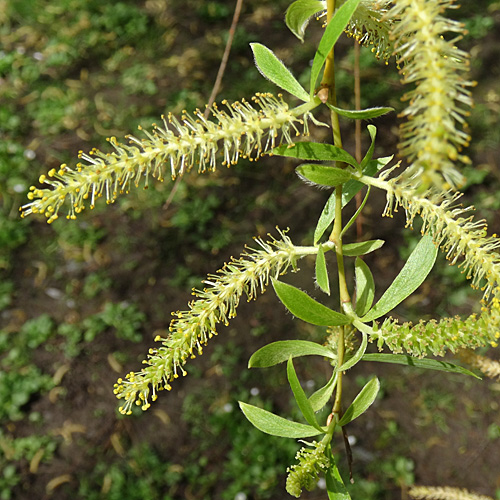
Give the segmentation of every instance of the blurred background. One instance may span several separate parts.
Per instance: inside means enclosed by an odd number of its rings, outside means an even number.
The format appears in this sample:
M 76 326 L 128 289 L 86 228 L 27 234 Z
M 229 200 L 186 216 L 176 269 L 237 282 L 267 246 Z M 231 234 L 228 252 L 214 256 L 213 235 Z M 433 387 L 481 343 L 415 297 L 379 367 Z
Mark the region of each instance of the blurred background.
M 107 149 L 106 137 L 136 133 L 137 126 L 150 127 L 163 113 L 202 108 L 209 98 L 227 39 L 236 2 L 187 0 L 108 1 L 86 0 L 0 0 L 0 499 L 189 499 L 255 500 L 289 498 L 284 489 L 286 471 L 300 445 L 294 441 L 270 437 L 253 428 L 238 410 L 239 399 L 297 419 L 283 365 L 265 370 L 246 370 L 249 356 L 270 341 L 299 338 L 321 341 L 324 331 L 290 318 L 272 292 L 240 307 L 238 317 L 212 340 L 202 357 L 187 364 L 189 376 L 179 381 L 144 414 L 139 410 L 129 417 L 120 416 L 112 389 L 117 378 L 138 369 L 156 335 L 166 331 L 173 311 L 185 309 L 193 287 L 259 236 L 289 227 L 294 244 L 311 244 L 313 228 L 329 194 L 303 185 L 294 173 L 296 163 L 270 157 L 207 175 L 187 174 L 167 207 L 172 182 L 154 184 L 146 191 L 140 188 L 107 207 L 104 202 L 70 222 L 62 217 L 49 227 L 43 217 L 18 218 L 29 187 L 40 175 L 64 162 L 74 166 L 79 150 Z M 465 487 L 500 499 L 500 382 L 367 363 L 349 372 L 346 399 L 353 397 L 374 372 L 381 378 L 382 392 L 371 410 L 348 427 L 354 456 L 353 499 L 401 499 L 410 484 Z M 500 1 L 479 0 L 450 13 L 466 23 L 470 36 L 460 44 L 470 52 L 476 106 L 470 119 L 473 167 L 468 167 L 465 204 L 474 203 L 493 231 L 500 231 L 500 123 Z M 261 42 L 271 48 L 307 87 L 309 66 L 323 29 L 313 20 L 302 45 L 283 25 L 288 0 L 244 1 L 219 99 L 235 100 L 275 88 L 254 69 L 249 42 Z M 477 312 L 479 295 L 469 287 L 460 271 L 441 258 L 429 281 L 397 310 L 403 320 Z M 404 215 L 380 221 L 385 196 L 373 194 L 364 213 L 363 236 L 386 239 L 385 247 L 368 258 L 381 294 L 418 240 L 419 232 L 404 228 Z M 366 49 L 361 50 L 362 106 L 401 106 L 402 90 L 394 61 L 385 66 Z M 353 40 L 344 37 L 337 50 L 339 106 L 354 109 Z M 394 112 L 373 122 L 378 128 L 376 157 L 396 152 L 398 121 Z M 295 364 L 307 392 L 320 387 L 330 375 L 326 362 L 303 358 Z M 303 262 L 295 281 L 321 300 L 310 275 L 315 262 Z M 354 151 L 354 122 L 342 123 L 346 150 Z M 347 467 L 342 442 L 338 438 L 337 461 L 347 479 Z M 329 140 L 327 129 L 313 128 L 316 141 Z M 302 498 L 323 500 L 327 494 L 320 488 Z M 499 360 L 498 349 L 487 354 Z

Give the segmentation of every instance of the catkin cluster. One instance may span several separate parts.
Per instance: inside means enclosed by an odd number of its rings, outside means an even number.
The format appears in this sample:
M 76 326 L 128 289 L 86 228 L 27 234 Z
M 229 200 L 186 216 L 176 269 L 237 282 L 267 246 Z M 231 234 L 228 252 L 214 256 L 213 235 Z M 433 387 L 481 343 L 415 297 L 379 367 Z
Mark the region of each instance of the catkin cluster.
M 421 321 L 415 325 L 408 323 L 400 324 L 392 318 L 386 319 L 380 327 L 376 328 L 370 337 L 371 341 L 375 342 L 380 350 L 385 346 L 394 353 L 405 352 L 413 356 L 422 357 L 431 354 L 443 357 L 447 350 L 454 353 L 465 348 L 473 349 L 489 345 L 497 347 L 500 336 L 500 304 L 496 297 L 492 300 L 489 308 L 485 307 L 483 313 L 479 316 L 473 314 L 463 320 L 457 317 L 439 320 Z
M 417 177 L 423 185 L 447 189 L 463 185 L 463 177 L 455 166 L 455 161 L 470 162 L 460 151 L 469 144 L 470 138 L 466 131 L 467 126 L 465 119 L 469 114 L 468 108 L 472 105 L 470 88 L 473 84 L 463 76 L 469 67 L 469 55 L 455 46 L 465 32 L 463 24 L 444 17 L 445 10 L 453 7 L 453 0 L 396 0 L 387 17 L 394 20 L 391 35 L 404 84 L 411 84 L 415 87 L 402 98 L 408 102 L 408 107 L 400 114 L 408 120 L 402 124 L 400 149 L 402 156 L 406 157 L 410 165 L 406 173 L 407 178 Z
M 417 486 L 410 487 L 409 493 L 410 497 L 415 500 L 493 500 L 493 498 L 468 491 L 464 489 L 449 487 L 439 487 Z
M 272 239 L 269 243 L 256 239 L 261 248 L 257 250 L 249 250 L 240 257 L 228 263 L 214 275 L 210 275 L 204 283 L 208 286 L 202 290 L 193 290 L 196 299 L 189 304 L 189 310 L 176 312 L 169 328 L 169 333 L 166 338 L 156 337 L 156 341 L 161 342 L 162 346 L 150 350 L 148 358 L 142 362 L 146 365 L 140 372 L 131 372 L 123 379 L 119 379 L 115 385 L 114 392 L 118 399 L 124 399 L 124 403 L 119 410 L 124 414 L 130 414 L 134 404 L 145 410 L 149 408 L 151 402 L 156 400 L 158 390 L 171 389 L 170 382 L 181 374 L 187 374 L 183 367 L 188 359 L 202 353 L 203 347 L 211 337 L 217 334 L 216 328 L 218 324 L 227 325 L 229 320 L 236 316 L 236 310 L 242 296 L 246 296 L 249 301 L 256 298 L 257 294 L 264 291 L 271 277 L 276 278 L 287 271 L 290 267 L 295 268 L 298 255 L 292 242 L 284 233 L 280 232 L 281 240 Z
M 495 289 L 500 286 L 500 255 L 497 251 L 500 247 L 500 238 L 495 234 L 487 236 L 487 223 L 483 220 L 474 220 L 472 206 L 466 207 L 459 205 L 461 194 L 437 193 L 430 190 L 422 192 L 414 187 L 413 183 L 405 180 L 403 175 L 398 178 L 385 182 L 377 182 L 377 186 L 387 190 L 387 203 L 384 214 L 390 217 L 399 205 L 405 209 L 408 227 L 412 225 L 414 219 L 418 214 L 423 221 L 422 233 L 430 233 L 433 237 L 436 244 L 440 246 L 450 263 L 455 264 L 460 258 L 464 258 L 459 265 L 471 283 L 474 288 L 481 288 L 484 292 L 484 297 L 488 298 Z
M 326 443 L 322 441 L 318 442 L 314 441 L 311 448 L 305 446 L 300 449 L 296 456 L 299 463 L 287 468 L 288 475 L 286 483 L 286 489 L 289 494 L 295 497 L 299 498 L 304 488 L 309 491 L 313 490 L 316 486 L 321 471 L 325 471 L 329 466 L 330 462 L 328 458 L 325 454 L 326 448 Z
M 387 60 L 392 56 L 393 49 L 389 34 L 393 23 L 393 19 L 386 15 L 392 2 L 387 0 L 361 0 L 345 30 L 347 35 L 355 38 L 357 42 L 364 46 L 370 47 L 376 58 Z
M 31 202 L 20 208 L 23 217 L 33 213 L 45 214 L 49 223 L 57 219 L 62 205 L 69 200 L 68 218 L 73 219 L 88 205 L 93 208 L 98 198 L 104 197 L 107 203 L 113 203 L 120 193 L 128 192 L 131 187 L 143 183 L 146 188 L 151 176 L 162 182 L 165 176 L 177 177 L 197 165 L 200 172 L 215 170 L 218 164 L 229 166 L 237 163 L 240 157 L 255 159 L 282 142 L 292 143 L 292 136 L 301 135 L 298 126 L 302 127 L 301 133 L 308 134 L 307 114 L 302 118 L 284 102 L 281 96 L 277 98 L 270 94 L 258 94 L 249 102 L 244 100 L 230 104 L 223 100 L 224 109 L 219 109 L 215 104 L 211 110 L 214 120 L 207 120 L 199 109 L 192 114 L 183 113 L 180 119 L 171 114 L 162 118 L 162 125 L 153 125 L 152 131 L 143 130 L 145 137 L 141 139 L 128 135 L 129 144 L 121 144 L 113 137 L 108 139 L 114 151 L 106 154 L 95 148 L 87 154 L 81 151 L 79 155 L 80 161 L 74 169 L 64 164 L 40 177 L 39 182 L 49 187 L 43 188 L 31 187 L 28 197 Z

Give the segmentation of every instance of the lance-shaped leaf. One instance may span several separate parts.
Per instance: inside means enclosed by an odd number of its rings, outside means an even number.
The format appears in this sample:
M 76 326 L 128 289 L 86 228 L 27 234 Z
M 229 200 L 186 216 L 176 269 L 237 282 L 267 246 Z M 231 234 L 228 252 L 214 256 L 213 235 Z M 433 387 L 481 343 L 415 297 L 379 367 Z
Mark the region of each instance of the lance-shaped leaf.
M 335 193 L 332 193 L 325 205 L 318 221 L 314 234 L 314 243 L 316 244 L 321 238 L 326 230 L 334 220 L 335 216 Z M 344 184 L 342 191 L 342 208 L 365 186 L 360 182 L 352 179 Z M 393 157 L 380 158 L 370 161 L 363 171 L 364 176 L 365 175 L 373 176 L 386 165 L 391 161 Z
M 290 340 L 288 341 L 279 341 L 271 343 L 261 348 L 254 353 L 249 360 L 248 367 L 252 368 L 256 367 L 261 368 L 270 367 L 288 360 L 290 358 L 311 355 L 316 355 L 326 357 L 332 359 L 336 359 L 336 354 L 330 348 L 321 345 L 314 342 L 302 340 Z
M 291 313 L 298 318 L 309 323 L 319 326 L 335 326 L 344 325 L 350 323 L 350 319 L 346 316 L 331 309 L 319 303 L 297 288 L 272 278 L 272 283 L 276 293 L 280 300 Z
M 324 432 L 323 430 L 319 430 L 309 425 L 303 424 L 297 422 L 291 421 L 255 406 L 239 401 L 239 405 L 246 418 L 258 429 L 270 435 L 297 439 L 315 436 Z
M 443 361 L 431 359 L 422 359 L 402 354 L 376 353 L 372 354 L 365 354 L 362 359 L 365 361 L 370 361 L 390 363 L 398 364 L 420 368 L 439 371 L 443 371 L 451 373 L 457 373 L 472 376 L 480 380 L 482 378 L 465 368 L 455 364 Z
M 376 134 L 377 130 L 375 126 L 371 125 L 368 125 L 368 129 L 371 139 L 371 143 L 369 148 L 367 152 L 362 160 L 360 165 L 361 169 L 365 169 L 364 168 L 368 163 L 372 159 L 375 145 Z
M 353 356 L 336 369 L 339 373 L 347 370 L 352 367 L 359 362 L 366 351 L 367 346 L 368 342 L 368 338 L 367 334 L 362 331 L 362 342 L 360 346 L 354 356 Z
M 355 167 L 359 167 L 358 163 L 348 152 L 343 149 L 333 145 L 324 143 L 304 142 L 298 142 L 291 145 L 284 144 L 273 149 L 271 154 L 282 156 L 313 161 L 337 161 L 349 164 Z
M 344 183 L 351 179 L 352 175 L 348 170 L 317 164 L 303 164 L 296 168 L 296 171 L 299 177 L 313 184 L 321 186 L 334 187 Z
M 328 447 L 328 457 L 330 461 L 330 466 L 326 472 L 325 476 L 327 492 L 329 500 L 351 500 L 350 494 L 345 486 L 335 461 L 332 453 L 330 447 Z
M 311 88 L 310 92 L 313 96 L 315 89 L 317 80 L 321 70 L 331 49 L 332 49 L 352 16 L 358 5 L 361 0 L 347 0 L 342 4 L 328 24 L 323 35 L 314 58 L 312 67 L 310 84 Z
M 336 195 L 335 190 L 330 196 L 327 201 L 318 220 L 315 230 L 314 235 L 314 244 L 317 244 L 327 229 L 331 224 L 335 217 Z M 343 187 L 342 194 L 343 194 L 349 183 L 354 181 L 349 181 Z
M 380 388 L 380 384 L 378 378 L 374 377 L 367 383 L 356 397 L 355 399 L 345 412 L 338 423 L 339 426 L 344 426 L 358 417 L 368 409 L 375 400 Z
M 371 186 L 368 186 L 367 192 L 366 193 L 362 202 L 359 206 L 356 211 L 345 226 L 343 228 L 341 232 L 340 237 L 342 238 L 344 234 L 345 234 L 361 213 L 367 201 L 369 194 L 370 194 Z
M 296 0 L 287 8 L 285 19 L 287 27 L 291 30 L 293 34 L 303 42 L 304 38 L 305 30 L 311 17 L 325 9 L 325 6 L 323 2 L 318 0 Z
M 337 382 L 338 375 L 335 371 L 331 377 L 327 384 L 313 393 L 309 399 L 309 401 L 314 411 L 317 412 L 323 408 L 327 404 L 331 397 Z
M 317 255 L 316 259 L 315 270 L 316 282 L 321 290 L 328 295 L 330 295 L 330 285 L 328 273 L 327 269 L 326 264 L 325 254 L 322 246 L 319 246 Z
M 276 56 L 270 49 L 258 43 L 251 43 L 251 47 L 254 54 L 256 65 L 263 76 L 291 94 L 306 102 L 310 100 L 309 95 L 286 67 Z
M 302 388 L 294 367 L 292 358 L 290 357 L 287 363 L 287 377 L 295 399 L 300 410 L 308 423 L 319 431 L 324 432 L 317 420 L 312 406 L 309 400 L 305 394 Z
M 374 282 L 373 276 L 367 264 L 362 260 L 356 257 L 355 266 L 356 298 L 356 304 L 355 311 L 358 316 L 364 316 L 371 308 L 374 298 L 375 283 Z
M 347 118 L 354 119 L 372 119 L 388 113 L 395 110 L 391 107 L 377 107 L 369 108 L 362 110 L 345 110 L 337 107 L 327 102 L 327 106 L 335 111 L 338 115 L 343 116 Z
M 343 256 L 355 257 L 368 254 L 380 248 L 386 242 L 383 240 L 376 239 L 378 240 L 369 240 L 361 242 L 352 243 L 343 245 Z
M 425 235 L 419 242 L 408 259 L 401 271 L 377 303 L 361 320 L 366 323 L 374 320 L 394 309 L 400 303 L 416 290 L 423 282 L 433 267 L 437 256 L 438 249 L 434 244 L 431 236 Z

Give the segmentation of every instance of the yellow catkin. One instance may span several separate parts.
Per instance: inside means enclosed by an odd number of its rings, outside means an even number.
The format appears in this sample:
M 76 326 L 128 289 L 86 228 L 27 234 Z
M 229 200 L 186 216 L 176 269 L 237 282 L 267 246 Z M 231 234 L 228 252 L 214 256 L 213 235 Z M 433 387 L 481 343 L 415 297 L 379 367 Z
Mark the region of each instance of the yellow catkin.
M 458 161 L 469 163 L 469 159 L 460 153 L 470 142 L 465 119 L 472 104 L 470 88 L 474 84 L 463 77 L 469 67 L 469 57 L 467 53 L 457 48 L 455 44 L 465 32 L 464 25 L 444 16 L 446 9 L 453 6 L 453 0 L 397 0 L 387 16 L 394 21 L 391 34 L 403 83 L 415 86 L 403 98 L 409 106 L 400 114 L 408 120 L 401 125 L 400 153 L 409 161 L 406 177 L 417 176 L 423 186 L 445 189 L 463 184 L 463 177 L 454 165 Z M 445 37 L 451 33 L 455 35 Z
M 62 205 L 69 200 L 68 219 L 74 219 L 87 205 L 93 208 L 97 200 L 102 197 L 109 203 L 113 203 L 119 194 L 128 192 L 132 186 L 143 184 L 146 189 L 151 178 L 161 181 L 166 177 L 175 178 L 196 166 L 200 172 L 214 171 L 220 163 L 227 166 L 236 164 L 240 158 L 256 159 L 282 142 L 292 144 L 293 136 L 301 133 L 308 134 L 307 120 L 310 115 L 308 110 L 291 110 L 280 96 L 276 97 L 270 94 L 256 94 L 250 102 L 246 100 L 225 105 L 225 109 L 212 108 L 212 120 L 207 120 L 199 109 L 192 114 L 183 113 L 180 119 L 169 113 L 164 119 L 162 125 L 154 124 L 151 131 L 142 130 L 143 138 L 128 136 L 129 144 L 122 144 L 114 137 L 107 139 L 113 150 L 107 154 L 94 148 L 89 153 L 79 152 L 78 156 L 80 160 L 73 169 L 64 164 L 58 170 L 52 169 L 47 176 L 42 174 L 39 179 L 40 184 L 46 184 L 44 189 L 31 188 L 27 203 L 20 210 L 23 217 L 36 213 L 45 213 L 49 223 L 56 219 Z
M 125 400 L 119 410 L 124 414 L 131 414 L 133 405 L 140 406 L 144 411 L 150 407 L 149 398 L 154 401 L 159 390 L 171 390 L 170 382 L 187 372 L 183 367 L 188 359 L 202 354 L 204 345 L 217 333 L 216 329 L 219 324 L 227 325 L 230 319 L 234 318 L 241 298 L 245 296 L 250 300 L 265 291 L 271 277 L 276 278 L 295 265 L 295 261 L 300 257 L 291 241 L 284 233 L 280 232 L 281 239 L 267 242 L 257 239 L 260 249 L 247 251 L 239 258 L 226 263 L 217 273 L 208 276 L 204 283 L 206 287 L 202 290 L 194 290 L 195 299 L 191 302 L 188 310 L 175 313 L 169 328 L 169 334 L 164 338 L 158 336 L 154 339 L 162 344 L 158 347 L 150 349 L 147 359 L 142 362 L 146 366 L 138 372 L 131 372 L 118 380 L 114 387 L 116 398 Z

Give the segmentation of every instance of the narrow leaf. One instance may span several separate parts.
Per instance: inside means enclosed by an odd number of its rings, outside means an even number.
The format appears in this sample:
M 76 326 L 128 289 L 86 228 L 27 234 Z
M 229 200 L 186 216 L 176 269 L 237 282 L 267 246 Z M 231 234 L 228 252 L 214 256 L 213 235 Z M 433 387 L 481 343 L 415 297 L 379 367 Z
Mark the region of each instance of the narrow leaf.
M 365 166 L 366 166 L 373 156 L 375 144 L 376 134 L 377 130 L 375 126 L 371 125 L 368 125 L 368 131 L 370 135 L 371 139 L 371 144 L 360 165 L 362 170 Z
M 239 405 L 246 418 L 258 429 L 265 433 L 280 437 L 295 438 L 303 438 L 315 436 L 324 432 L 314 428 L 314 427 L 289 420 L 257 407 L 240 401 Z
M 339 367 L 337 368 L 337 372 L 342 372 L 347 370 L 352 367 L 359 362 L 366 351 L 367 346 L 368 342 L 368 336 L 362 331 L 362 343 L 357 351 L 354 356 L 353 356 Z
M 336 203 L 335 198 L 335 190 L 330 196 L 327 201 L 318 220 L 315 230 L 314 235 L 314 244 L 317 244 L 322 237 L 324 233 L 332 223 L 335 217 L 335 207 Z M 343 193 L 347 184 L 353 181 L 349 181 L 343 188 Z
M 339 471 L 335 463 L 333 455 L 329 449 L 328 457 L 330 460 L 330 466 L 326 472 L 326 485 L 328 497 L 329 500 L 351 500 L 350 494 L 346 488 Z
M 297 288 L 282 282 L 280 282 L 273 278 L 272 281 L 275 291 L 279 298 L 285 306 L 293 315 L 302 320 L 315 325 L 322 326 L 336 326 L 348 324 L 350 320 L 347 316 L 332 310 L 316 301 Z
M 327 384 L 312 394 L 309 400 L 314 411 L 317 412 L 323 408 L 327 404 L 331 397 L 334 389 L 336 385 L 338 376 L 336 372 L 334 372 L 331 377 Z
M 327 106 L 335 111 L 338 115 L 343 116 L 347 118 L 354 119 L 372 119 L 388 113 L 395 110 L 391 107 L 377 107 L 369 108 L 362 110 L 345 110 L 332 105 L 327 102 Z
M 325 254 L 322 246 L 319 246 L 316 261 L 315 269 L 316 281 L 321 290 L 328 295 L 330 295 L 330 285 L 328 273 L 327 269 L 326 264 Z
M 367 264 L 362 259 L 356 258 L 355 265 L 356 298 L 356 304 L 355 311 L 358 316 L 364 316 L 371 308 L 374 298 L 375 283 L 374 282 L 373 276 Z
M 363 200 L 359 207 L 357 209 L 355 213 L 344 227 L 341 232 L 341 238 L 351 226 L 355 221 L 362 211 L 366 203 L 370 193 L 371 187 L 372 186 L 368 186 L 368 188 Z
M 333 145 L 324 143 L 304 142 L 299 142 L 289 145 L 285 144 L 275 148 L 272 150 L 272 154 L 282 156 L 306 160 L 319 161 L 338 161 L 346 163 L 355 167 L 359 166 L 357 162 L 348 152 L 343 149 Z
M 365 354 L 362 359 L 365 361 L 370 361 L 390 363 L 416 367 L 418 368 L 456 373 L 472 376 L 480 380 L 481 380 L 481 377 L 463 367 L 447 362 L 430 359 L 422 359 L 402 354 L 376 353 L 371 354 Z
M 318 0 L 297 0 L 290 5 L 286 12 L 285 20 L 287 27 L 291 30 L 293 34 L 303 42 L 304 38 L 305 30 L 311 17 L 325 9 L 324 3 Z
M 314 234 L 314 244 L 317 244 L 326 230 L 334 220 L 335 216 L 335 193 L 332 193 L 325 205 L 318 221 Z M 342 208 L 365 186 L 360 181 L 350 180 L 344 184 L 342 192 Z M 380 158 L 375 160 L 371 160 L 363 171 L 364 175 L 374 176 L 376 173 L 391 161 L 393 157 Z
M 300 178 L 316 185 L 322 186 L 333 187 L 346 182 L 351 179 L 351 173 L 347 170 L 319 164 L 303 164 L 296 168 L 296 172 Z
M 307 422 L 312 426 L 322 432 L 324 432 L 323 430 L 317 421 L 313 408 L 302 388 L 293 365 L 292 357 L 290 357 L 287 363 L 287 377 L 295 399 L 299 408 Z
M 382 247 L 385 242 L 386 241 L 377 239 L 378 240 L 370 240 L 348 244 L 343 245 L 343 256 L 355 257 L 368 254 Z
M 368 409 L 375 400 L 380 388 L 380 384 L 378 378 L 374 377 L 366 384 L 346 411 L 338 423 L 339 426 L 344 426 L 358 417 Z
M 304 101 L 308 102 L 310 98 L 308 94 L 305 90 L 281 61 L 276 56 L 272 51 L 263 45 L 256 43 L 250 43 L 255 58 L 255 62 L 257 67 L 263 76 L 284 90 Z
M 311 97 L 314 94 L 317 80 L 321 70 L 331 49 L 332 49 L 352 16 L 358 5 L 361 0 L 347 0 L 336 12 L 334 16 L 328 24 L 323 35 L 314 58 L 311 71 L 310 88 Z
M 419 242 L 415 248 L 401 271 L 377 303 L 362 319 L 363 322 L 369 322 L 374 320 L 394 309 L 400 303 L 416 290 L 423 282 L 433 267 L 437 256 L 438 249 L 434 244 L 431 236 L 425 235 Z
M 257 350 L 251 357 L 248 364 L 249 369 L 255 367 L 262 368 L 273 366 L 288 360 L 290 358 L 311 355 L 316 355 L 326 357 L 332 359 L 336 359 L 336 354 L 329 348 L 313 342 L 301 340 L 291 340 L 289 341 L 279 341 L 271 343 Z

